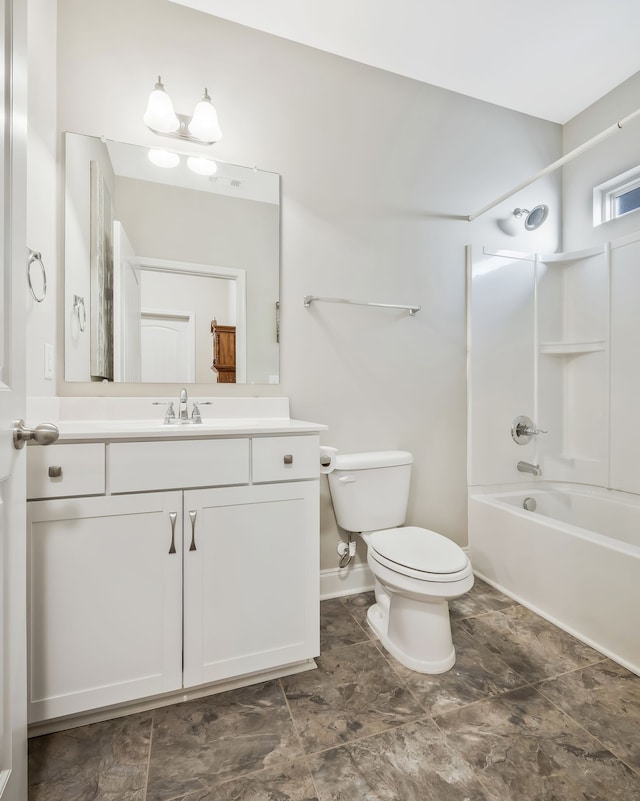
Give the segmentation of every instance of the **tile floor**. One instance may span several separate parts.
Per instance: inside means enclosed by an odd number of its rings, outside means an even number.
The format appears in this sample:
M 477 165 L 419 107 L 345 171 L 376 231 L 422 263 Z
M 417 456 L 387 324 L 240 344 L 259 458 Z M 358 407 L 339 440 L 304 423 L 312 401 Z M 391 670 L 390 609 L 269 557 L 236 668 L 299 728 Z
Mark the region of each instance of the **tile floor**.
M 466 596 L 450 605 L 458 661 L 452 671 L 438 676 L 419 675 L 406 669 L 381 650 L 366 626 L 365 615 L 372 593 L 323 602 L 321 625 L 322 654 L 315 671 L 30 740 L 30 801 L 619 801 L 640 801 L 640 679 L 481 582 Z

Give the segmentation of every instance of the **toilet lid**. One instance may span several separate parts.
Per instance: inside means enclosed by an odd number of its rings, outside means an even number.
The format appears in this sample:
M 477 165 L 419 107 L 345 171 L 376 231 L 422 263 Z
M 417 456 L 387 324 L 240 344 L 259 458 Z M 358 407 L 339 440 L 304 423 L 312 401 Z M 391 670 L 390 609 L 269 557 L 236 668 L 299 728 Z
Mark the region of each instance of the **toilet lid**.
M 370 535 L 369 546 L 382 557 L 401 566 L 426 573 L 439 574 L 455 573 L 464 569 L 468 562 L 466 555 L 456 543 L 433 531 L 418 527 L 406 527 L 376 531 Z

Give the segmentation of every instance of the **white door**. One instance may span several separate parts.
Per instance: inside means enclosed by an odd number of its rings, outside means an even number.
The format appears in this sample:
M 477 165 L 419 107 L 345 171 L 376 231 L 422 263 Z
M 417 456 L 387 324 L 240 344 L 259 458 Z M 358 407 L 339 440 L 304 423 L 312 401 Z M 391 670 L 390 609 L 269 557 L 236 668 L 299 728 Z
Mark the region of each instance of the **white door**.
M 193 383 L 195 379 L 195 315 L 188 311 L 157 310 L 143 309 L 141 316 L 141 380 L 145 382 L 168 383 Z
M 125 230 L 119 221 L 114 221 L 113 241 L 114 251 L 114 302 L 113 306 L 114 324 L 114 375 L 116 381 L 137 382 L 141 380 L 141 290 L 139 270 L 137 263 L 137 257 Z
M 27 798 L 26 775 L 26 656 L 25 457 L 25 450 L 15 450 L 12 441 L 12 421 L 25 417 L 25 382 L 26 234 L 26 0 L 0 0 L 0 44 L 2 48 L 0 92 L 4 125 L 0 133 L 0 308 L 4 324 L 0 332 L 0 692 L 0 796 L 3 801 L 23 801 Z M 3 71 L 8 64 L 10 72 Z

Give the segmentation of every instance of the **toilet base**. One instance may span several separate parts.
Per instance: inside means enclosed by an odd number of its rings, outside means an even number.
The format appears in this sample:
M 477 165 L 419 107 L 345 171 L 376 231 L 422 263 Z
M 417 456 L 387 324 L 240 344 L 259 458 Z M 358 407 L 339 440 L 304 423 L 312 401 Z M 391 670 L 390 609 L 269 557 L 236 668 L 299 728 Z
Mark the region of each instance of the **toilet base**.
M 446 672 L 454 666 L 456 659 L 455 649 L 452 642 L 448 602 L 441 600 L 430 602 L 404 597 L 392 592 L 390 599 L 388 614 L 378 602 L 367 610 L 367 620 L 370 627 L 377 636 L 385 649 L 399 662 L 408 668 L 417 672 L 428 674 L 437 674 Z

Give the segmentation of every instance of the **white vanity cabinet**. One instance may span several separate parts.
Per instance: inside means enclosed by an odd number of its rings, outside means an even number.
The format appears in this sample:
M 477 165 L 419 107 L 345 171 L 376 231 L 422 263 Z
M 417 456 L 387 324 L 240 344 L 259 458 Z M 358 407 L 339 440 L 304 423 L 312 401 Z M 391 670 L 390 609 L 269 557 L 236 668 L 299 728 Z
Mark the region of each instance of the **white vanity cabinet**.
M 182 592 L 182 547 L 181 536 L 182 495 L 179 491 L 112 497 L 71 498 L 28 503 L 29 579 L 29 634 L 28 641 L 30 721 L 41 721 L 181 688 Z M 172 531 L 172 515 L 176 515 L 176 532 Z M 175 553 L 169 553 L 174 533 Z
M 291 483 L 188 491 L 184 497 L 184 686 L 188 687 L 299 661 L 319 653 L 319 622 L 318 618 L 319 574 L 317 538 L 308 536 L 308 532 L 318 530 L 317 480 Z
M 258 682 L 263 671 L 295 670 L 319 653 L 319 437 L 292 435 L 59 444 L 55 450 L 28 448 L 28 485 L 44 499 L 28 502 L 30 723 L 35 723 L 253 674 Z M 86 447 L 97 494 L 80 497 L 87 485 L 80 469 Z M 102 448 L 103 460 L 96 465 L 96 447 Z M 74 475 L 82 489 L 74 494 Z

